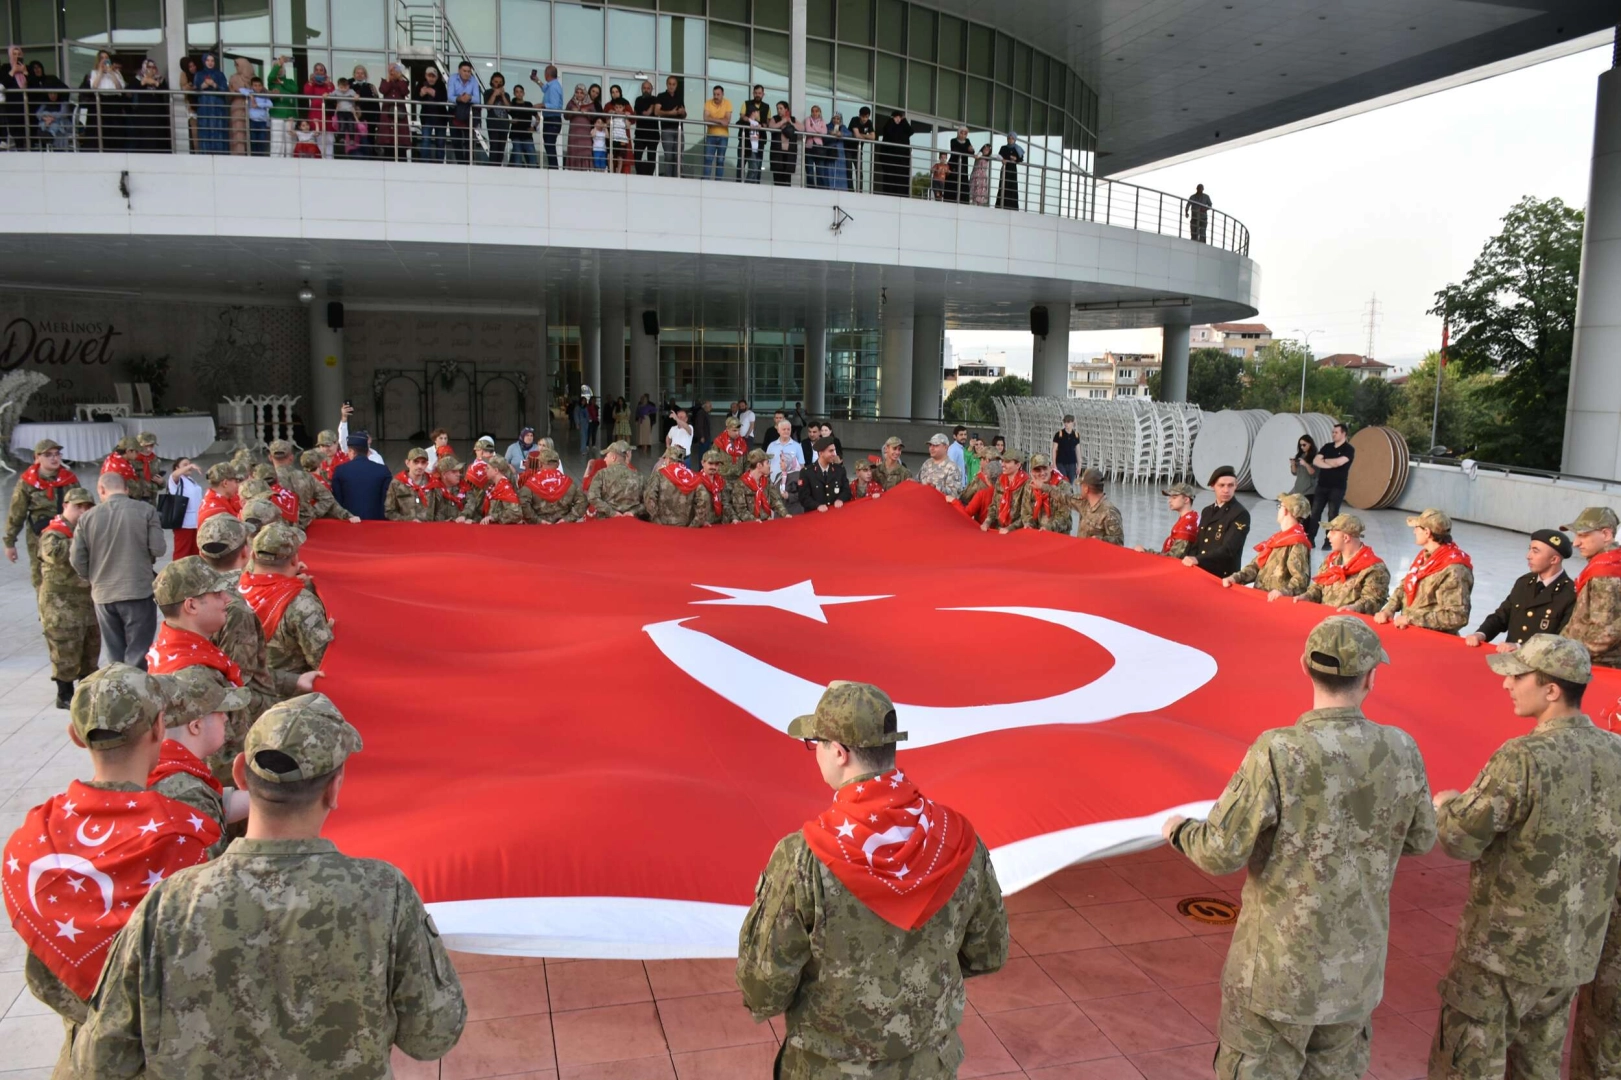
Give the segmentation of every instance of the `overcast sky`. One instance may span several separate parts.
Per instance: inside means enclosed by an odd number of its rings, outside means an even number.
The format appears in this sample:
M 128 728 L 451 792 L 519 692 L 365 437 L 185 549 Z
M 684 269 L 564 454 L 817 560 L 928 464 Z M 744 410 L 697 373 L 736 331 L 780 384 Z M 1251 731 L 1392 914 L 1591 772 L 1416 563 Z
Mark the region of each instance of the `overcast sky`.
M 1367 302 L 1377 293 L 1374 357 L 1406 367 L 1440 344 L 1440 320 L 1424 314 L 1439 287 L 1461 279 L 1508 209 L 1523 196 L 1560 197 L 1578 207 L 1586 203 L 1597 76 L 1609 67 L 1612 50 L 1607 46 L 1190 162 L 1134 176 L 1133 183 L 1186 196 L 1202 181 L 1217 207 L 1244 222 L 1251 231 L 1251 253 L 1263 272 L 1259 318 L 1281 336 L 1314 329 L 1309 342 L 1315 355 L 1367 350 Z M 977 356 L 985 347 L 1006 349 L 1012 369 L 1029 373 L 1029 337 L 1025 334 L 954 332 L 950 336 L 960 355 Z M 1121 331 L 1071 335 L 1071 352 L 1160 351 L 1159 331 Z

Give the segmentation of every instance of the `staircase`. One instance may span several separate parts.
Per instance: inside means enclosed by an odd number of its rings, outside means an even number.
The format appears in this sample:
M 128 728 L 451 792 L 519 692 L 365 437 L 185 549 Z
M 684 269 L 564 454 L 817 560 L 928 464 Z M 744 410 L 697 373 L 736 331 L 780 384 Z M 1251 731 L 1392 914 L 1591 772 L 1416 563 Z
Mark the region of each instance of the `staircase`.
M 397 0 L 395 5 L 396 49 L 398 60 L 407 70 L 413 87 L 420 83 L 424 70 L 431 65 L 438 69 L 442 81 L 447 80 L 462 60 L 470 57 L 445 14 L 442 4 L 433 0 Z M 475 140 L 483 150 L 488 151 L 488 139 L 482 127 L 475 123 L 474 130 Z M 481 88 L 486 88 L 475 64 L 474 75 Z

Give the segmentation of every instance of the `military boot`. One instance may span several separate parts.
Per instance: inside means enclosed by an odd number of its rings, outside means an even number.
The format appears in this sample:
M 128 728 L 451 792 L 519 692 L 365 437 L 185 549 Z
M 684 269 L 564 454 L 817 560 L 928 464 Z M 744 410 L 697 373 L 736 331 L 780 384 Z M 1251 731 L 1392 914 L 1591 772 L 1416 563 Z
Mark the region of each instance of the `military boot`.
M 53 680 L 57 688 L 57 695 L 55 705 L 57 709 L 70 709 L 74 690 L 74 683 L 69 680 Z

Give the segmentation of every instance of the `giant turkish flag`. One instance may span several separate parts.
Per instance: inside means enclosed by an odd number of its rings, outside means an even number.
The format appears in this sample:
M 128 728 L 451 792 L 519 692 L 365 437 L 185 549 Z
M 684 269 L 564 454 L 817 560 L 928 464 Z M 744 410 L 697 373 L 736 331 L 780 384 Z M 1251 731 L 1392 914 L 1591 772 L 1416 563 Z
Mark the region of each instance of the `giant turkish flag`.
M 638 958 L 733 955 L 741 918 L 772 847 L 831 801 L 811 755 L 784 730 L 835 678 L 874 682 L 894 698 L 905 731 L 899 764 L 929 797 L 964 812 L 990 848 L 1004 890 L 1016 891 L 1075 861 L 1150 845 L 1168 813 L 1203 814 L 1260 730 L 1289 724 L 1311 707 L 1311 687 L 1297 664 L 1307 632 L 1329 612 L 1319 606 L 1275 603 L 1164 558 L 1044 533 L 983 534 L 931 491 L 908 483 L 879 499 L 786 521 L 682 530 L 623 519 L 544 528 L 315 522 L 304 553 L 337 626 L 322 687 L 365 735 L 327 832 L 347 854 L 391 860 L 417 885 L 453 947 L 530 955 Z M 1367 713 L 1412 732 L 1426 756 L 1433 790 L 1465 786 L 1501 741 L 1525 731 L 1481 653 L 1438 633 L 1381 630 L 1393 663 L 1380 671 Z M 1596 714 L 1618 698 L 1621 677 L 1606 671 L 1588 695 Z

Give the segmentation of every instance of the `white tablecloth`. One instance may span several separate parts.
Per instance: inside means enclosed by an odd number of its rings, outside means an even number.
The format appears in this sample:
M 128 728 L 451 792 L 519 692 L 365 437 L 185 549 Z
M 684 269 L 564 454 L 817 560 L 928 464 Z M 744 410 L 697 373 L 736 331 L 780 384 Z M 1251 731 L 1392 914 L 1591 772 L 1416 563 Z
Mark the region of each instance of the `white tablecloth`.
M 117 423 L 123 433 L 133 437 L 144 431 L 154 433 L 159 439 L 157 451 L 160 458 L 171 460 L 180 457 L 194 458 L 204 453 L 215 440 L 215 426 L 213 418 L 205 414 L 173 416 L 137 416 L 118 418 Z
M 71 462 L 92 462 L 98 464 L 111 452 L 116 444 L 124 435 L 124 430 L 118 423 L 106 422 L 62 422 L 20 423 L 13 431 L 10 444 L 13 453 L 23 461 L 33 462 L 33 445 L 43 439 L 50 438 L 62 445 L 64 459 Z

